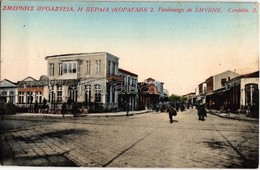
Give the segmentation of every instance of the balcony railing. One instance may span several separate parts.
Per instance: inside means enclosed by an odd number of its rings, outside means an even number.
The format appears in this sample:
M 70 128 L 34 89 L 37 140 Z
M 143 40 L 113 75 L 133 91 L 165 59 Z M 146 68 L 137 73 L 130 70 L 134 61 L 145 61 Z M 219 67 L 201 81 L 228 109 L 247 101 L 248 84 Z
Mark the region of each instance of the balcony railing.
M 117 75 L 112 74 L 108 74 L 110 75 L 107 75 L 107 80 L 112 81 L 121 81 L 124 79 L 122 77 Z

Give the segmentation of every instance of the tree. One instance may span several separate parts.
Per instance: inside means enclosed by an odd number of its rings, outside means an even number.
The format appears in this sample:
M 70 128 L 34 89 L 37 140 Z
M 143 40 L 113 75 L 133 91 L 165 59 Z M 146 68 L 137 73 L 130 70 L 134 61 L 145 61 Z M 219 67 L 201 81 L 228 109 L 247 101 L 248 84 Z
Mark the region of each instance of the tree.
M 169 101 L 173 102 L 180 101 L 181 97 L 175 94 L 173 94 L 169 97 Z
M 184 102 L 185 102 L 189 99 L 186 97 L 181 97 L 181 101 Z

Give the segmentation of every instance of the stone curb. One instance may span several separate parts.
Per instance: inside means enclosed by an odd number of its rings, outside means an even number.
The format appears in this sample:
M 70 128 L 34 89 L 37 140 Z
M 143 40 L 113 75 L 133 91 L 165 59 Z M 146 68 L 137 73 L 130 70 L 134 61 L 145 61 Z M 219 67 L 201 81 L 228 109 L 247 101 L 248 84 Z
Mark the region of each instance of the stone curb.
M 124 114 L 103 114 L 103 116 L 101 112 L 101 114 L 97 114 L 93 113 L 95 114 L 87 114 L 87 116 L 96 117 L 126 117 L 126 113 Z M 139 112 L 133 113 L 129 112 L 128 115 L 128 116 L 132 116 L 142 114 L 149 113 L 153 111 L 145 111 L 143 112 Z
M 211 112 L 207 112 L 207 113 L 223 118 L 230 119 L 242 121 L 248 121 L 259 122 L 259 120 L 257 119 L 246 119 L 239 117 L 233 117 L 220 115 L 216 113 Z
M 80 116 L 73 117 L 73 115 L 65 115 L 65 117 L 62 117 L 62 115 L 55 115 L 49 114 L 51 115 L 44 114 L 40 114 L 40 113 L 36 115 L 35 114 L 29 115 L 31 114 L 25 115 L 1 115 L 1 117 L 10 118 L 23 118 L 27 117 L 40 118 L 51 118 L 55 119 L 68 118 L 72 118 L 89 117 L 119 117 L 126 116 L 126 112 L 125 114 L 121 113 L 122 114 L 115 114 L 99 113 L 82 114 L 78 115 Z M 129 112 L 128 116 L 132 116 L 142 114 L 153 112 L 148 110 L 146 111 L 135 112 L 133 113 Z

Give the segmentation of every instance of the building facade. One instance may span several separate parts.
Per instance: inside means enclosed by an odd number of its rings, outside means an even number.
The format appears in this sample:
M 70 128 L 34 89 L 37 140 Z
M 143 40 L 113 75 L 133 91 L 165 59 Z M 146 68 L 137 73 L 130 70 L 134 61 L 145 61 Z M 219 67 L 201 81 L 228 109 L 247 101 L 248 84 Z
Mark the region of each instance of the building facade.
M 206 96 L 206 105 L 208 109 L 215 109 L 219 110 L 223 105 L 224 103 L 223 98 L 227 98 L 226 93 L 223 92 L 223 89 L 225 89 L 225 86 L 227 82 L 236 77 L 240 75 L 235 72 L 233 72 L 229 70 L 222 73 L 218 74 L 214 76 L 209 77 L 206 81 L 206 89 L 207 87 Z
M 234 111 L 239 110 L 237 109 L 246 110 L 250 110 L 251 108 L 255 108 L 259 110 L 259 106 L 258 108 L 259 102 L 259 71 L 258 71 L 247 74 L 244 74 L 237 77 L 227 82 L 226 87 L 226 92 L 229 97 L 227 102 L 230 102 L 230 109 Z M 254 111 L 257 112 L 258 114 L 258 111 Z
M 10 103 L 15 104 L 16 102 L 16 95 L 17 97 L 16 90 L 16 83 L 13 82 L 9 80 L 5 79 L 0 82 L 0 103 Z
M 138 83 L 139 95 L 139 108 L 140 110 L 145 109 L 153 109 L 158 105 L 163 103 L 166 102 L 166 97 L 168 97 L 164 92 L 163 84 L 165 83 L 156 80 L 152 78 L 147 78 L 149 79 L 144 80 L 144 82 L 140 82 Z
M 46 58 L 48 66 L 48 76 L 51 82 L 54 82 L 48 87 L 49 95 L 48 100 L 51 101 L 51 100 L 56 101 L 60 104 L 64 102 L 74 102 L 81 103 L 86 106 L 96 109 L 109 109 L 113 107 L 118 107 L 118 92 L 113 90 L 115 86 L 115 81 L 121 81 L 118 70 L 118 64 L 119 58 L 111 54 L 104 52 L 99 52 L 95 53 L 86 53 L 70 54 L 47 56 Z
M 17 82 L 17 87 L 16 104 L 18 107 L 25 108 L 29 108 L 29 112 L 33 112 L 33 109 L 36 103 L 40 105 L 42 104 L 44 97 L 44 88 L 48 83 L 48 81 L 42 80 L 40 79 L 44 77 L 45 76 L 40 76 L 42 77 L 38 80 L 35 79 L 29 76 L 29 77 Z
M 128 71 L 120 68 L 119 70 L 119 74 L 122 78 L 122 82 L 120 86 L 119 97 L 119 106 L 118 106 L 120 110 L 126 110 L 126 106 L 127 108 L 128 106 L 129 110 L 134 110 L 138 109 L 138 75 Z

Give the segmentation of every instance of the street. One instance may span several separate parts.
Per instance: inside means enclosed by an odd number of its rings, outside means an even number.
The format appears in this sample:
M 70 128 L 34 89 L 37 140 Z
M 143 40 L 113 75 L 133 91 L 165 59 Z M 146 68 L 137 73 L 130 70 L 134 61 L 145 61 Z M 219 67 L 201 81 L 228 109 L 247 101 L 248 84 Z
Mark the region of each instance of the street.
M 125 117 L 104 117 L 50 118 L 38 118 L 14 119 L 16 118 L 3 119 L 2 123 L 1 138 L 1 165 L 34 166 L 54 166 L 109 167 L 125 167 L 142 168 L 146 167 L 165 168 L 258 168 L 258 162 L 259 126 L 258 122 L 241 121 L 222 118 L 209 114 L 205 121 L 199 121 L 197 115 L 196 109 L 190 109 L 183 112 L 178 112 L 178 116 L 174 117 L 174 121 L 171 125 L 167 113 L 154 112 Z

